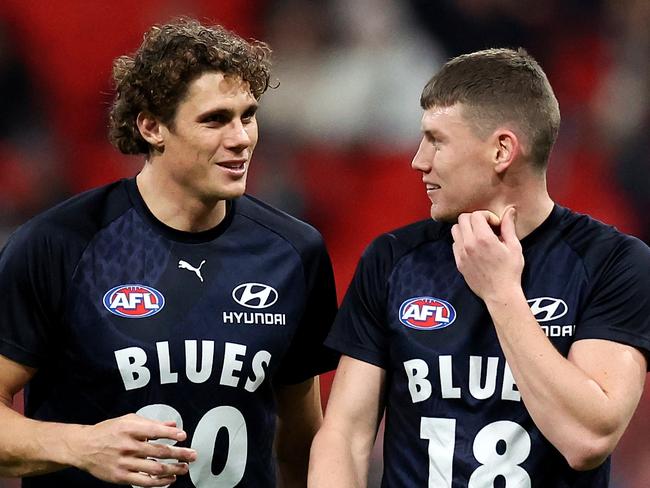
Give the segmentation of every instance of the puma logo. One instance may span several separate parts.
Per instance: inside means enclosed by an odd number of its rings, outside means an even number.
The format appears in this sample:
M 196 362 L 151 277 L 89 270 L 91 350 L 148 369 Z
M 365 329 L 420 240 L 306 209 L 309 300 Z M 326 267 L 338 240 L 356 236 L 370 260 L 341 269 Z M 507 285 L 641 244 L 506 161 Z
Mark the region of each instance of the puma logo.
M 201 273 L 201 268 L 206 261 L 204 259 L 200 264 L 197 269 L 196 268 L 187 262 L 183 260 L 179 260 L 178 267 L 181 269 L 186 269 L 191 271 L 195 273 L 202 283 L 204 281 L 202 276 Z

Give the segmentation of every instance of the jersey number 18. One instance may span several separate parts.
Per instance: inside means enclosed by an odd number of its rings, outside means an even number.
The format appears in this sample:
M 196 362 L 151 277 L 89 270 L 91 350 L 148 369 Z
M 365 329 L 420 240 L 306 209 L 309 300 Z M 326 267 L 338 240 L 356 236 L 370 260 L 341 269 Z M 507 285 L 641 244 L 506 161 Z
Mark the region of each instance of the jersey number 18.
M 530 435 L 519 424 L 509 421 L 497 421 L 487 425 L 478 432 L 473 443 L 473 455 L 481 465 L 470 476 L 467 488 L 482 488 L 494 486 L 494 480 L 499 476 L 505 478 L 505 487 L 531 488 L 531 481 L 529 475 L 520 465 L 528 458 L 531 448 Z M 420 425 L 420 437 L 428 442 L 429 469 L 428 488 L 452 488 L 452 474 L 455 440 L 456 419 L 422 417 Z

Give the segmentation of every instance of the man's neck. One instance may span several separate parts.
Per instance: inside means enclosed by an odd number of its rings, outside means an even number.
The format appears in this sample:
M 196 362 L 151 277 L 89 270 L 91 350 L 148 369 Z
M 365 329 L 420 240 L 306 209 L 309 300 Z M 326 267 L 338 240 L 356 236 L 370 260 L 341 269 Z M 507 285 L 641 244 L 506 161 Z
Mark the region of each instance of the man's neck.
M 516 231 L 517 235 L 520 240 L 530 234 L 546 220 L 553 210 L 554 204 L 544 186 L 543 190 L 538 189 L 519 193 L 517 198 L 506 198 L 502 201 L 495 204 L 490 210 L 496 214 L 501 219 L 505 212 L 509 207 L 514 206 L 516 210 Z
M 200 232 L 216 227 L 226 217 L 226 200 L 218 200 L 207 202 L 201 199 L 196 195 L 188 194 L 187 190 L 183 188 L 166 178 L 161 178 L 146 164 L 141 173 L 137 175 L 136 180 L 137 187 L 147 207 L 156 218 L 167 226 L 177 230 L 188 232 Z
M 525 207 L 517 207 L 516 228 L 517 235 L 520 240 L 527 236 L 540 226 L 550 215 L 554 207 L 554 203 L 549 197 L 543 201 L 538 203 L 535 207 L 528 209 Z

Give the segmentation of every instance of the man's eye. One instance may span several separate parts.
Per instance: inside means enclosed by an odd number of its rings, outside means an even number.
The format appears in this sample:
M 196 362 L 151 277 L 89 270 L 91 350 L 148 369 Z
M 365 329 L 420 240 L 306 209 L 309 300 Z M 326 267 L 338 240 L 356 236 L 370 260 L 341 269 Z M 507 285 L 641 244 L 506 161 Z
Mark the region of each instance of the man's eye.
M 208 117 L 205 121 L 208 123 L 224 124 L 228 122 L 228 120 L 226 116 L 216 114 L 218 115 L 213 115 Z
M 232 119 L 228 114 L 220 112 L 215 113 L 207 114 L 202 118 L 201 123 L 213 126 L 218 125 L 224 125 L 228 123 Z
M 241 119 L 243 123 L 250 123 L 255 117 L 255 113 L 253 112 L 249 113 L 244 113 Z

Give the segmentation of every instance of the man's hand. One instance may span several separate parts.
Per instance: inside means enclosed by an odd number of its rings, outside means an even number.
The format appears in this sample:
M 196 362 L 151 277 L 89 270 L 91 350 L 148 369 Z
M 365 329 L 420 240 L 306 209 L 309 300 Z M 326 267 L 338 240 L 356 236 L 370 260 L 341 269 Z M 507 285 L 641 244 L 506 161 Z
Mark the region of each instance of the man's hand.
M 186 433 L 175 426 L 175 422 L 158 422 L 133 414 L 108 420 L 92 426 L 84 426 L 71 437 L 65 439 L 73 455 L 74 460 L 72 464 L 98 478 L 112 483 L 127 484 L 144 487 L 157 487 L 166 486 L 176 481 L 176 476 L 187 474 L 189 468 L 188 464 L 196 459 L 196 451 L 186 448 L 149 442 L 158 439 L 167 439 L 175 441 L 182 441 L 186 439 Z
M 507 207 L 501 219 L 490 211 L 479 211 L 461 214 L 451 231 L 454 240 L 453 249 L 456 264 L 472 291 L 485 301 L 496 300 L 515 289 L 520 289 L 524 261 L 521 245 L 517 237 L 515 227 L 515 207 Z

